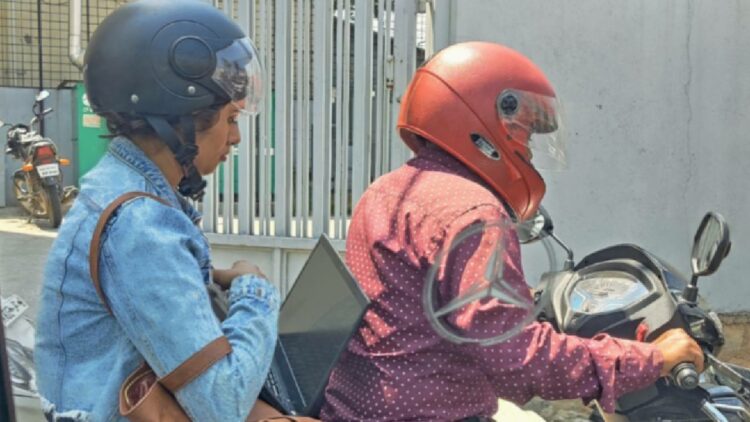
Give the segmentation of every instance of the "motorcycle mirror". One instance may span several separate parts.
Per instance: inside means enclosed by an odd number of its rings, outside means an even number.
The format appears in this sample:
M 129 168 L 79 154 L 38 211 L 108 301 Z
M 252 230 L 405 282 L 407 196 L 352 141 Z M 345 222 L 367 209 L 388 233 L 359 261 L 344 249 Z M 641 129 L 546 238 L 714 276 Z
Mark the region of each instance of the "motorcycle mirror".
M 530 218 L 516 225 L 516 229 L 520 243 L 527 244 L 544 238 L 552 234 L 553 228 L 552 219 L 543 207 L 540 205 L 536 214 Z
M 691 264 L 693 277 L 710 275 L 716 271 L 729 251 L 731 243 L 729 237 L 729 232 L 728 225 L 720 214 L 712 212 L 708 212 L 704 217 L 695 236 L 691 257 Z
M 37 102 L 40 102 L 48 98 L 50 94 L 47 90 L 42 90 L 44 91 L 41 91 L 37 94 L 36 99 Z
M 4 127 L 5 125 L 5 124 L 1 119 L 0 121 L 0 127 Z

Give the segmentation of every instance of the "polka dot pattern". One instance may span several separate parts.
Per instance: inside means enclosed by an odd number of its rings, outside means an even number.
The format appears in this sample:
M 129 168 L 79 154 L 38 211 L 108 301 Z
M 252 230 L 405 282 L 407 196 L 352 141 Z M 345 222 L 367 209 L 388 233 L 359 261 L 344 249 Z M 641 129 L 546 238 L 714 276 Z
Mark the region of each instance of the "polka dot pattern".
M 662 356 L 651 345 L 620 340 L 603 335 L 590 340 L 555 333 L 549 324 L 532 323 L 513 339 L 485 348 L 474 344 L 456 345 L 443 340 L 431 327 L 423 313 L 422 294 L 425 277 L 439 250 L 470 225 L 507 217 L 500 202 L 476 176 L 452 157 L 436 149 L 424 148 L 404 166 L 378 179 L 366 192 L 355 209 L 347 241 L 347 264 L 372 302 L 359 328 L 330 377 L 321 416 L 325 420 L 389 421 L 403 420 L 418 421 L 456 420 L 471 416 L 492 416 L 496 410 L 498 396 L 521 404 L 536 395 L 549 399 L 575 398 L 598 399 L 606 410 L 613 410 L 615 398 L 626 392 L 647 386 L 655 381 L 662 365 Z M 531 300 L 521 267 L 520 248 L 514 231 L 498 228 L 470 237 L 447 256 L 439 280 L 439 294 L 445 302 L 472 287 L 482 277 L 489 255 L 501 240 L 506 246 L 503 277 L 518 294 Z M 515 326 L 526 314 L 521 308 L 492 299 L 466 305 L 448 319 L 457 330 L 473 336 L 491 336 Z

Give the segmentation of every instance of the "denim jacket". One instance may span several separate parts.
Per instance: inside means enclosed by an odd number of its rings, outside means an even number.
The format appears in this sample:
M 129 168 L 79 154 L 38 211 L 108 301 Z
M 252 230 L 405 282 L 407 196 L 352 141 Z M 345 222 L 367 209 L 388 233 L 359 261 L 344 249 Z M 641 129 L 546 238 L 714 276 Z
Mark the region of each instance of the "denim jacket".
M 234 351 L 179 391 L 175 395 L 185 411 L 194 421 L 240 421 L 245 419 L 264 382 L 276 345 L 279 298 L 276 289 L 264 279 L 248 275 L 235 279 L 230 289 L 230 307 L 226 320 L 220 323 L 213 314 L 206 288 L 211 281 L 210 245 L 196 223 L 200 217 L 197 211 L 172 189 L 159 169 L 129 140 L 121 137 L 113 140 L 107 153 L 96 167 L 83 178 L 79 197 L 65 218 L 50 252 L 46 266 L 37 329 L 35 356 L 39 388 L 47 419 L 61 421 L 105 421 L 122 420 L 118 412 L 118 392 L 125 378 L 145 360 L 161 378 L 216 338 L 226 335 Z M 96 294 L 89 271 L 88 251 L 94 228 L 103 209 L 117 197 L 128 191 L 145 191 L 167 199 L 171 207 L 148 198 L 137 198 L 124 204 L 110 220 L 103 236 L 100 254 L 100 278 L 103 290 L 114 315 L 109 313 Z

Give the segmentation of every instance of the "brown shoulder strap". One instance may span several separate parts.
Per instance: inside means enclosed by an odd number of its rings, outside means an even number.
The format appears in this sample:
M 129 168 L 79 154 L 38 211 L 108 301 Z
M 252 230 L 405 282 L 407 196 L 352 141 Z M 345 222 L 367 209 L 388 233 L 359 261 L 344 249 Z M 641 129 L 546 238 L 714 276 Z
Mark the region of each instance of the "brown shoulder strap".
M 197 352 L 164 377 L 159 380 L 162 385 L 173 393 L 187 384 L 232 351 L 231 345 L 225 336 L 221 336 Z M 138 197 L 147 197 L 158 201 L 166 205 L 171 206 L 166 200 L 150 193 L 134 191 L 126 193 L 115 199 L 102 213 L 95 228 L 90 247 L 89 260 L 90 274 L 99 298 L 110 313 L 112 312 L 101 287 L 99 276 L 99 257 L 101 236 L 108 220 L 111 216 L 123 203 Z
M 114 212 L 124 203 L 132 199 L 139 197 L 147 197 L 158 201 L 166 205 L 171 206 L 166 200 L 155 195 L 145 192 L 134 191 L 126 193 L 118 197 L 103 210 L 95 228 L 93 236 L 90 244 L 89 259 L 89 263 L 90 275 L 98 296 L 110 314 L 112 313 L 111 309 L 102 290 L 99 277 L 99 261 L 101 237 L 108 220 Z
M 225 336 L 221 336 L 210 343 L 190 357 L 171 372 L 159 380 L 163 386 L 173 393 L 189 383 L 219 360 L 230 353 L 232 348 L 228 340 Z

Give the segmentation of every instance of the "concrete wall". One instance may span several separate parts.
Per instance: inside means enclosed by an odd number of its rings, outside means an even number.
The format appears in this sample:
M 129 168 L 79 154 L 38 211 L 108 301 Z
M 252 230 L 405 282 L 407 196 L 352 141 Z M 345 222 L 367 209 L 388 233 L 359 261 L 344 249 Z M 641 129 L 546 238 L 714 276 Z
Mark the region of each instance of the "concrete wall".
M 74 138 L 74 92 L 70 90 L 49 90 L 51 95 L 45 102 L 45 108 L 52 107 L 55 111 L 45 117 L 45 135 L 49 137 L 56 143 L 60 157 L 71 158 L 71 166 L 63 167 L 63 176 L 65 185 L 75 184 L 77 180 L 76 157 Z M 0 88 L 0 120 L 13 124 L 22 122 L 27 124 L 33 116 L 31 108 L 38 90 L 22 88 Z M 0 174 L 4 175 L 0 188 L 0 206 L 17 205 L 12 187 L 12 175 L 20 166 L 20 161 L 4 154 L 0 162 Z M 0 129 L 0 142 L 2 142 L 4 153 L 7 131 L 7 127 Z
M 543 69 L 555 85 L 566 106 L 569 137 L 570 168 L 562 173 L 545 172 L 549 191 L 544 203 L 555 219 L 558 234 L 572 246 L 579 257 L 600 247 L 621 242 L 636 242 L 688 273 L 691 239 L 703 214 L 709 209 L 722 213 L 730 224 L 733 243 L 732 252 L 716 275 L 700 283 L 710 303 L 721 312 L 750 310 L 750 219 L 746 218 L 750 209 L 750 118 L 750 3 L 741 1 L 629 0 L 579 0 L 575 2 L 552 2 L 544 0 L 477 0 L 452 2 L 452 41 L 485 40 L 503 43 L 525 53 Z M 538 275 L 538 266 L 528 271 Z

